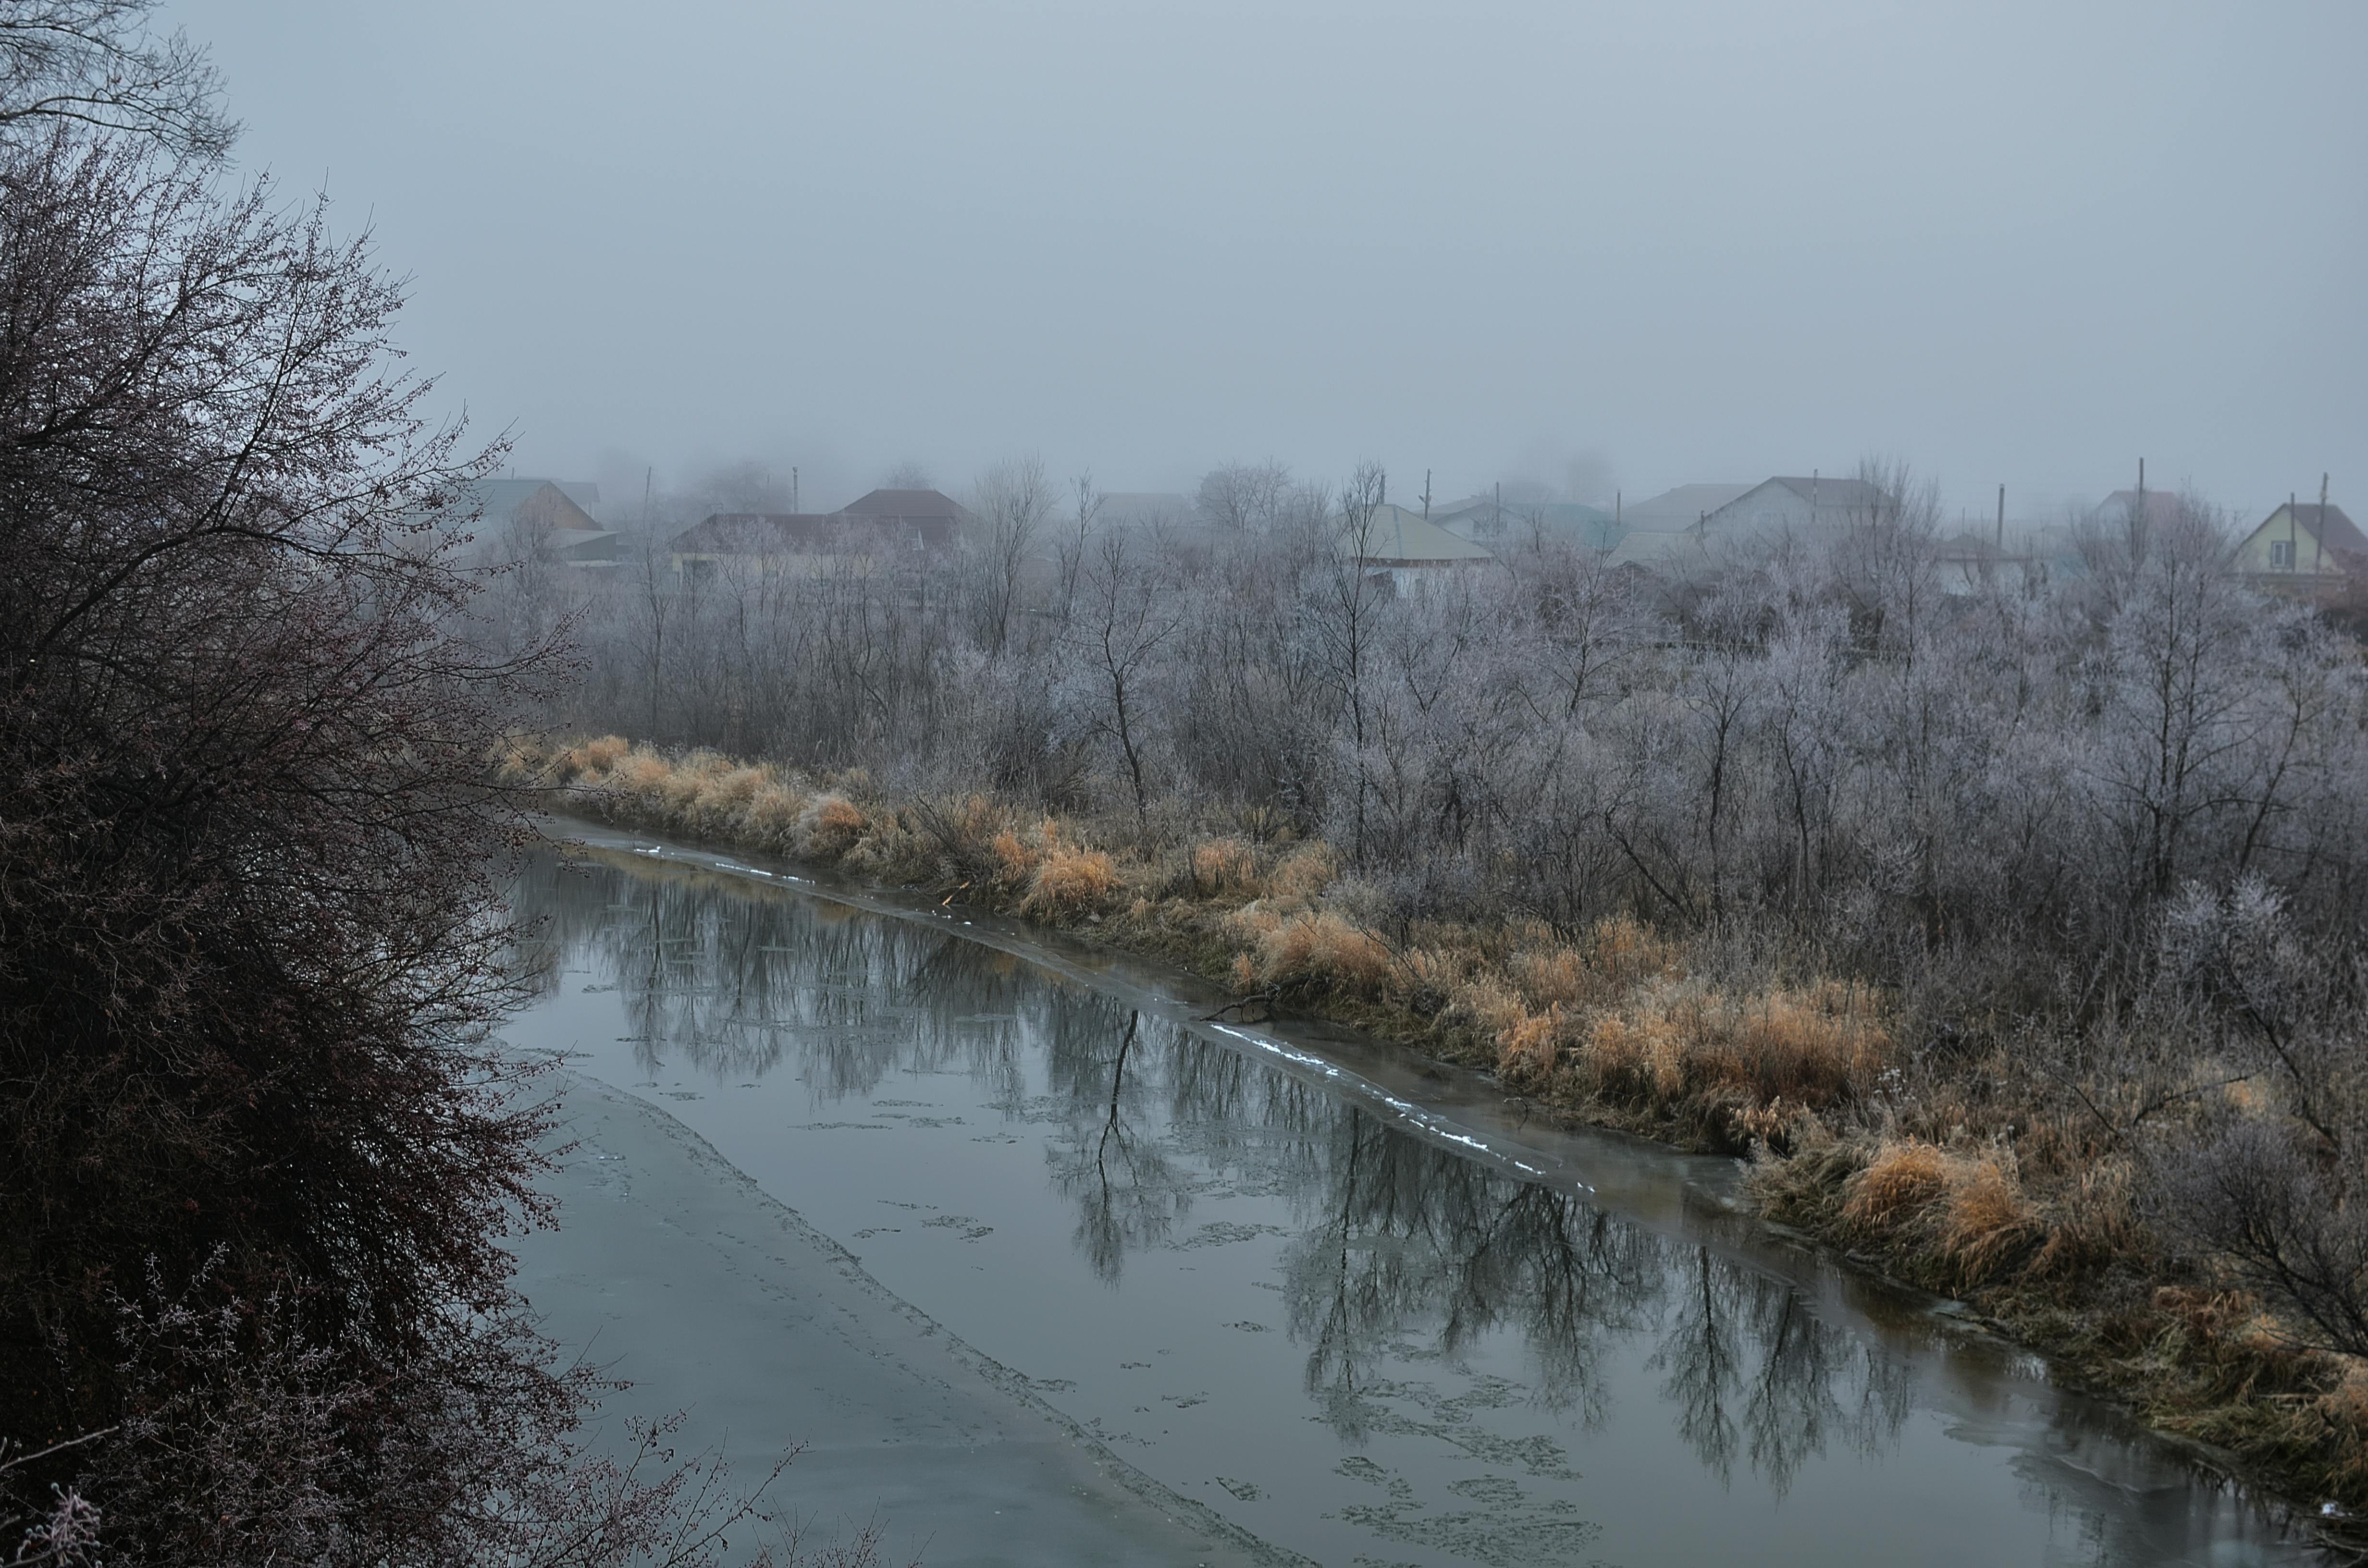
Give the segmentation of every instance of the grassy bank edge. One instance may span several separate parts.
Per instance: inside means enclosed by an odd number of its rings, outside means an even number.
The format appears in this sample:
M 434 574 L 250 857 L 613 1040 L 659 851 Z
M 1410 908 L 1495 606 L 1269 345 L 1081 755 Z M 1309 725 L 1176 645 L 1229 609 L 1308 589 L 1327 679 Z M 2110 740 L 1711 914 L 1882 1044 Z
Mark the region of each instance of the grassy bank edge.
M 1945 1126 L 1950 1109 L 1897 1104 L 1894 1004 L 1869 987 L 1716 955 L 1622 917 L 1571 933 L 1530 921 L 1391 926 L 1327 845 L 1224 821 L 1138 846 L 1128 827 L 1042 816 L 986 797 L 885 799 L 860 772 L 819 777 L 703 752 L 667 756 L 610 735 L 569 745 L 520 737 L 500 763 L 501 776 L 572 815 L 804 864 L 1057 929 L 1229 985 L 1247 1018 L 1267 1008 L 1326 1018 L 1496 1074 L 1506 1088 L 1570 1123 L 1611 1127 L 1692 1151 L 1748 1155 L 1755 1163 L 1748 1187 L 1764 1217 L 1890 1278 L 1963 1301 L 1973 1319 L 2049 1358 L 2061 1383 L 2116 1399 L 2212 1468 L 2284 1503 L 2330 1546 L 2368 1552 L 2368 1364 L 2295 1348 L 2242 1293 L 2215 1288 L 2207 1267 L 2163 1256 L 2134 1216 L 2126 1168 L 2069 1153 L 2035 1163 L 2003 1138 Z

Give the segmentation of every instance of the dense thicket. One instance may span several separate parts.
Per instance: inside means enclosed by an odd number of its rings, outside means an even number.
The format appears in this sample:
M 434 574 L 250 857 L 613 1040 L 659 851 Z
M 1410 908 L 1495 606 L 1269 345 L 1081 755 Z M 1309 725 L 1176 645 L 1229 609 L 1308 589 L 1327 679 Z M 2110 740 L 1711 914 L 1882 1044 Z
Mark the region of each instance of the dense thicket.
M 316 208 L 280 209 L 266 187 L 225 190 L 217 166 L 162 159 L 151 143 L 57 133 L 0 142 L 0 1556 L 13 1562 L 591 1562 L 705 1558 L 717 1540 L 696 1499 L 703 1473 L 588 1460 L 569 1436 L 598 1389 L 589 1373 L 556 1369 L 513 1293 L 501 1232 L 540 1205 L 531 1187 L 544 1119 L 486 1028 L 508 997 L 502 847 L 516 816 L 483 785 L 488 747 L 550 651 L 541 642 L 490 659 L 466 632 L 478 581 L 451 553 L 461 487 L 487 469 L 417 414 L 424 385 L 388 370 L 397 290 L 358 244 L 333 242 Z
M 1244 811 L 1328 838 L 1413 915 L 1513 904 L 1573 925 L 1616 908 L 1691 922 L 1750 911 L 1903 975 L 1934 952 L 2065 957 L 2124 980 L 2148 953 L 2161 904 L 2183 885 L 2260 878 L 2306 928 L 2348 937 L 2359 922 L 2363 761 L 2360 651 L 2302 606 L 2257 593 L 2228 571 L 2218 520 L 2193 500 L 2146 534 L 2097 533 L 2073 557 L 1983 575 L 1940 564 L 1931 509 L 1899 475 L 1882 476 L 1907 496 L 1818 538 L 1750 541 L 1691 582 L 1653 579 L 1550 539 L 1513 540 L 1494 566 L 1406 587 L 1355 565 L 1343 531 L 1358 500 L 1283 486 L 1241 524 L 1084 531 L 1040 489 L 1029 524 L 1029 578 L 1016 611 L 1000 608 L 1002 568 L 983 551 L 949 559 L 839 555 L 768 570 L 753 560 L 680 577 L 660 552 L 601 582 L 584 572 L 540 582 L 592 607 L 592 673 L 566 716 L 652 739 L 960 788 L 985 781 L 1059 809 L 1133 805 L 1138 767 L 1172 809 Z

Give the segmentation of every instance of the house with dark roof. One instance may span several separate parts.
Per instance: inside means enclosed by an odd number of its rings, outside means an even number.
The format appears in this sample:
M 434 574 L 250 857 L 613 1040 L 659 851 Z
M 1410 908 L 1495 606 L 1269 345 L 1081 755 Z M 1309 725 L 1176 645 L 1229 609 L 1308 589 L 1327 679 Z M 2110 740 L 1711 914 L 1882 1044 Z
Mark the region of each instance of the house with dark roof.
M 955 549 L 962 527 L 974 519 L 969 511 L 935 490 L 875 490 L 838 511 L 825 514 L 717 513 L 675 536 L 669 547 L 673 570 L 686 579 L 698 579 L 731 564 L 766 574 L 814 575 L 826 563 L 858 556 L 876 561 L 942 554 Z
M 599 488 L 595 482 L 507 476 L 477 481 L 470 492 L 481 507 L 484 523 L 488 526 L 506 524 L 523 512 L 542 514 L 550 526 L 583 529 L 598 529 Z
M 500 551 L 516 545 L 546 553 L 565 564 L 597 568 L 615 566 L 621 558 L 620 535 L 600 526 L 593 512 L 599 501 L 597 483 L 506 477 L 478 481 L 470 490 L 479 512 L 472 531 L 480 542 Z
M 875 525 L 906 525 L 931 540 L 931 547 L 951 546 L 961 526 L 975 520 L 972 512 L 935 489 L 875 489 L 842 508 L 836 516 L 851 519 L 864 519 Z
M 2280 506 L 2237 547 L 2235 567 L 2267 586 L 2311 589 L 2368 580 L 2368 538 L 2337 506 L 2290 502 Z

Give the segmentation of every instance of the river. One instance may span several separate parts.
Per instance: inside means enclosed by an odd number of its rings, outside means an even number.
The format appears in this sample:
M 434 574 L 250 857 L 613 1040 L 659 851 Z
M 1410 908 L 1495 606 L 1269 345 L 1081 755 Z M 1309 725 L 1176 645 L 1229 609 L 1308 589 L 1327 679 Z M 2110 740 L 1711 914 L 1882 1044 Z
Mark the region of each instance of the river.
M 1481 1078 L 1332 1031 L 1203 1022 L 1216 998 L 1188 979 L 1003 925 L 802 881 L 789 869 L 568 824 L 573 846 L 535 852 L 519 881 L 519 912 L 540 922 L 536 1000 L 506 1030 L 520 1049 L 566 1052 L 570 1150 L 552 1180 L 561 1224 L 518 1243 L 522 1284 L 554 1335 L 634 1382 L 616 1411 L 688 1408 L 693 1446 L 723 1441 L 743 1474 L 804 1443 L 777 1490 L 822 1538 L 874 1520 L 900 1557 L 949 1563 L 1700 1564 L 2214 1564 L 2317 1562 L 2260 1511 L 2109 1407 L 2053 1387 L 2041 1362 L 1918 1299 L 1841 1268 L 1739 1212 L 1734 1164 L 1531 1120 Z

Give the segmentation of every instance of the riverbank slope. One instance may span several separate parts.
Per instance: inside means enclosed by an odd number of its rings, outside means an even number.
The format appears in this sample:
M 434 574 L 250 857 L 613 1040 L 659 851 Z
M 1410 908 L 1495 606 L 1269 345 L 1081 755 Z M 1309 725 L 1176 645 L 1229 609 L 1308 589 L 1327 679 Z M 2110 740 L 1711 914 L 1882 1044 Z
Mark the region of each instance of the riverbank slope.
M 2126 1152 L 2013 1091 L 2020 1064 L 2005 1057 L 1924 1072 L 1900 1050 L 1894 999 L 1778 959 L 1669 937 L 1621 918 L 1574 935 L 1530 922 L 1389 926 L 1324 844 L 1220 833 L 1144 848 L 1080 823 L 1029 817 L 990 800 L 882 800 L 860 775 L 817 780 L 705 754 L 667 757 L 612 738 L 571 747 L 522 744 L 505 763 L 505 775 L 588 817 L 768 854 L 1053 926 L 1228 983 L 1244 1016 L 1277 1006 L 1341 1021 L 1497 1074 L 1504 1085 L 1571 1119 L 1635 1131 L 1686 1148 L 1749 1154 L 1768 1213 L 1895 1277 L 1963 1301 L 2002 1331 L 2053 1356 L 2067 1381 L 2119 1394 L 2161 1428 L 2210 1446 L 2232 1471 L 2345 1528 L 2368 1506 L 2368 1369 L 2344 1358 L 2294 1350 L 2254 1301 L 2215 1285 L 2206 1266 L 2165 1253 L 2133 1210 Z

